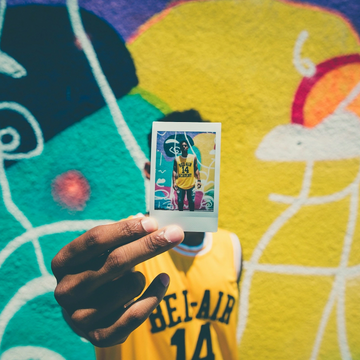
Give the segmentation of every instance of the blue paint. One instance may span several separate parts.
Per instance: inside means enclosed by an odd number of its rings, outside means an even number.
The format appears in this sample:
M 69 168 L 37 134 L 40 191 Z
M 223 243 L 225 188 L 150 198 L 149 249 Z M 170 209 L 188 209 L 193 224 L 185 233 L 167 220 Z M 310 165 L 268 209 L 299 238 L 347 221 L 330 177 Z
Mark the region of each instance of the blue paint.
M 141 1 L 125 0 L 110 1 L 106 0 L 79 0 L 79 5 L 80 7 L 89 11 L 108 22 L 124 39 L 128 39 L 139 27 L 155 14 L 161 12 L 170 2 L 170 0 L 143 0 Z M 65 5 L 65 0 L 10 0 L 7 5 L 11 6 L 15 5 L 32 4 L 61 5 Z

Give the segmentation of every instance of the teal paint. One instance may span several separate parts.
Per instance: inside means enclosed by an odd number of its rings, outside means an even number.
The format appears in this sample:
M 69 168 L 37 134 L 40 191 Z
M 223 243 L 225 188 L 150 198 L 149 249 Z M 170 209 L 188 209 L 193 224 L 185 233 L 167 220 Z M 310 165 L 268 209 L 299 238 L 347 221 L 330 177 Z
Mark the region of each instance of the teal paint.
M 131 157 L 118 133 L 107 107 L 104 107 L 97 112 L 68 128 L 46 143 L 42 155 L 19 162 L 6 170 L 13 201 L 35 227 L 67 220 L 85 220 L 120 219 L 131 214 L 145 211 L 145 201 L 144 178 Z M 95 359 L 93 347 L 76 336 L 63 319 L 60 309 L 50 291 L 29 301 L 17 312 L 7 325 L 0 349 L 0 354 L 11 348 L 19 346 L 35 346 L 44 347 L 58 353 L 66 359 Z M 1 278 L 7 280 L 2 282 L 0 294 L 0 314 L 14 297 L 17 291 L 29 281 L 41 276 L 32 243 L 28 242 L 20 247 L 8 257 L 1 267 Z M 147 135 L 151 127 L 152 122 L 162 117 L 164 114 L 138 94 L 126 96 L 118 101 L 126 122 L 143 152 L 148 153 Z M 70 170 L 77 170 L 86 178 L 90 186 L 90 197 L 82 211 L 72 210 L 64 207 L 53 199 L 51 188 L 53 180 L 59 175 Z M 39 241 L 46 269 L 51 273 L 51 260 L 60 248 L 81 234 L 78 230 L 39 237 Z M 1 198 L 0 207 L 1 214 L 0 231 L 1 235 L 0 244 L 2 249 L 14 239 L 24 233 L 24 228 L 7 212 Z
M 95 358 L 94 349 L 91 343 L 82 341 L 81 338 L 75 335 L 63 319 L 61 309 L 56 302 L 52 293 L 48 293 L 29 302 L 18 312 L 10 322 L 4 337 L 2 351 L 5 351 L 11 347 L 32 345 L 30 346 L 44 346 L 61 355 L 66 359 L 71 360 L 88 359 L 90 360 Z
M 142 175 L 135 165 L 116 130 L 107 108 L 103 108 L 98 112 L 71 127 L 59 134 L 47 143 L 43 152 L 40 156 L 26 160 L 10 168 L 7 173 L 12 192 L 13 200 L 29 219 L 33 226 L 37 226 L 63 220 L 98 219 L 118 219 L 134 212 L 145 211 L 144 207 L 139 208 L 137 204 L 144 204 L 145 195 Z M 51 185 L 56 176 L 69 170 L 76 170 L 82 173 L 90 185 L 90 198 L 83 211 L 74 211 L 64 208 L 54 201 L 51 192 Z M 151 105 L 143 100 L 140 95 L 125 96 L 119 103 L 130 128 L 144 152 L 148 150 L 147 135 L 151 127 L 151 123 L 162 116 L 161 112 Z M 117 207 L 116 203 L 130 196 L 132 200 L 126 208 Z M 33 201 L 36 193 L 36 202 Z

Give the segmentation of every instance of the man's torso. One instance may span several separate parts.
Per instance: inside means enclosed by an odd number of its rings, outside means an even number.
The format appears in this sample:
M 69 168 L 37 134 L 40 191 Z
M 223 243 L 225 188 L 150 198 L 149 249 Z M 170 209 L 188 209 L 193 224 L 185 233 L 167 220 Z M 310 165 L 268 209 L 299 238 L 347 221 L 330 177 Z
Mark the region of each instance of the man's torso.
M 171 360 L 204 359 L 229 360 L 236 359 L 236 328 L 238 301 L 238 290 L 237 279 L 239 270 L 240 258 L 238 264 L 234 264 L 234 254 L 240 255 L 234 248 L 234 242 L 228 232 L 220 230 L 215 234 L 207 233 L 202 248 L 193 250 L 191 247 L 181 246 L 137 266 L 135 270 L 140 271 L 145 275 L 147 285 L 161 272 L 167 272 L 171 278 L 169 288 L 162 302 L 149 318 L 136 330 L 131 334 L 124 344 L 106 349 L 97 349 L 97 360 L 140 360 Z
M 185 158 L 181 156 L 176 157 L 177 171 L 178 177 L 176 183 L 176 185 L 180 188 L 185 190 L 193 187 L 195 183 L 195 175 L 194 162 L 195 156 L 191 154 L 188 154 L 186 158 Z

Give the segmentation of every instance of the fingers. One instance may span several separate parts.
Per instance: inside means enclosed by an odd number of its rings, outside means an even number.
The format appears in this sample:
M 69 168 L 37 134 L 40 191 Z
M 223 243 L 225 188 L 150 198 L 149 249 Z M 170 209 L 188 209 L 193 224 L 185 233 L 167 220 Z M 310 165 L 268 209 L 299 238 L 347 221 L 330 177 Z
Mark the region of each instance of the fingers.
M 70 316 L 69 322 L 82 333 L 94 344 L 98 346 L 108 346 L 123 342 L 130 333 L 145 320 L 159 303 L 165 294 L 169 281 L 168 275 L 164 274 L 158 276 L 139 299 L 130 306 L 126 307 L 129 302 L 140 295 L 145 285 L 145 280 L 142 274 L 131 271 L 136 265 L 176 246 L 183 240 L 184 234 L 181 228 L 175 225 L 158 230 L 156 221 L 150 218 L 145 217 L 126 220 L 111 224 L 97 227 L 85 233 L 63 248 L 52 261 L 52 268 L 58 282 L 55 292 L 55 297 L 58 302 Z
M 164 296 L 168 287 L 169 282 L 169 278 L 167 274 L 161 274 L 157 276 L 144 293 L 137 301 L 127 308 L 119 309 L 116 313 L 116 317 L 113 315 L 104 320 L 99 322 L 97 327 L 92 331 L 89 332 L 88 338 L 95 346 L 102 347 L 109 347 L 124 342 L 130 333 L 134 330 L 146 320 L 158 305 Z
M 133 268 L 137 264 L 168 250 L 178 244 L 183 240 L 184 234 L 180 227 L 172 225 L 152 233 L 137 240 L 119 247 L 110 252 L 104 259 L 103 265 L 99 269 L 95 270 L 89 264 L 89 269 L 78 273 L 71 273 L 64 276 L 59 283 L 55 291 L 55 297 L 61 306 L 71 306 L 88 297 L 98 288 L 103 285 L 120 277 Z
M 131 269 L 136 265 L 162 253 L 170 249 L 181 242 L 184 237 L 184 233 L 180 227 L 173 225 L 164 228 L 158 231 L 148 235 L 136 241 L 118 248 L 110 253 L 104 265 L 97 273 L 100 281 L 106 282 L 121 275 L 125 272 Z
M 121 221 L 107 225 L 98 226 L 86 232 L 60 250 L 58 254 L 54 258 L 52 262 L 52 269 L 55 276 L 60 277 L 62 272 L 68 273 L 67 267 L 75 267 L 87 262 L 92 259 L 97 257 L 108 250 L 130 242 L 157 230 L 157 224 L 155 220 L 149 217 L 142 217 Z
M 81 304 L 82 308 L 75 308 L 73 312 L 70 312 L 70 318 L 77 328 L 82 329 L 88 327 L 92 327 L 102 319 L 103 319 L 115 311 L 122 308 L 132 300 L 140 295 L 145 286 L 145 278 L 143 274 L 139 272 L 129 272 L 122 277 L 99 288 L 94 294 Z

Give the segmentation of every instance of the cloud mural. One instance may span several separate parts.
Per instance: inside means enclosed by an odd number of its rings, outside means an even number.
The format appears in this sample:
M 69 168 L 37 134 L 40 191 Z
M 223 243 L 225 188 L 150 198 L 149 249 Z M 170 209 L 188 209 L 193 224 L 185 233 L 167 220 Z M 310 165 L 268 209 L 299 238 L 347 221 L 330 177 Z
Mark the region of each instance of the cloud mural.
M 266 161 L 309 161 L 336 160 L 360 157 L 360 119 L 356 114 L 350 113 L 332 114 L 325 119 L 320 124 L 313 128 L 307 128 L 301 125 L 295 124 L 281 125 L 273 129 L 270 133 L 266 135 L 256 151 L 256 156 L 260 159 Z

